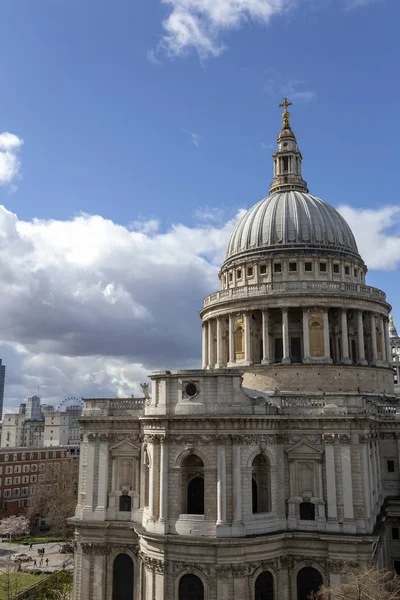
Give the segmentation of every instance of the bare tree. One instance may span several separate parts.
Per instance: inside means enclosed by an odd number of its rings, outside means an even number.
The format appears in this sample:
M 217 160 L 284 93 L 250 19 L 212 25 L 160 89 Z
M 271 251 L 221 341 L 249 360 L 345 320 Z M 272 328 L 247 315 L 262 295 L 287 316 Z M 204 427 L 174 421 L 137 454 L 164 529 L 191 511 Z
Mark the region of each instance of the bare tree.
M 32 521 L 45 519 L 52 531 L 58 533 L 64 537 L 68 537 L 71 532 L 71 528 L 66 520 L 70 517 L 73 516 L 77 502 L 78 480 L 78 460 L 72 460 L 67 462 L 50 462 L 46 464 L 44 470 L 39 476 L 39 483 L 34 489 L 30 496 L 28 513 Z
M 374 566 L 370 566 L 369 568 L 359 569 L 346 568 L 342 573 L 343 583 L 337 588 L 322 587 L 319 592 L 311 596 L 311 600 L 399 600 L 400 596 L 400 577 L 388 570 L 379 570 Z
M 11 561 L 11 547 L 8 551 L 7 561 L 0 575 L 0 587 L 1 597 L 7 600 L 14 598 L 15 594 L 18 590 L 17 586 L 17 582 L 15 578 L 15 566 Z M 12 536 L 24 535 L 29 532 L 30 528 L 29 520 L 23 516 L 11 516 L 0 521 L 0 534 L 3 536 L 7 536 L 10 543 Z

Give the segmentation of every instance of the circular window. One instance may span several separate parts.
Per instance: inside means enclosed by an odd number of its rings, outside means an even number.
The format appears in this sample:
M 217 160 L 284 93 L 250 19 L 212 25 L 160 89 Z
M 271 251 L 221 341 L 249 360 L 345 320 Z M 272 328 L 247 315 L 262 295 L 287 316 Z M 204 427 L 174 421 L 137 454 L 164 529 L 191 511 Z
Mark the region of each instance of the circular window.
M 190 397 L 194 397 L 196 395 L 198 391 L 197 387 L 194 383 L 190 382 L 191 383 L 186 384 L 185 389 L 186 394 Z

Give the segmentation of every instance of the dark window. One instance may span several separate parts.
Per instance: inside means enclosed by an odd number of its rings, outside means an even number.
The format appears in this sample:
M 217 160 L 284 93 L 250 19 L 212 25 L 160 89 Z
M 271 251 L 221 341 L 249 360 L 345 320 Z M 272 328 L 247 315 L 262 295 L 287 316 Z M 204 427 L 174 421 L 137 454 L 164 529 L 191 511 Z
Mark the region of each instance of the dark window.
M 320 272 L 325 272 L 327 271 L 327 267 L 326 263 L 322 263 L 322 261 L 319 265 Z
M 392 530 L 392 539 L 395 540 L 399 540 L 399 528 L 397 527 L 393 527 Z
M 179 582 L 179 600 L 204 600 L 204 589 L 203 584 L 200 578 L 193 574 L 187 574 L 183 575 Z
M 297 263 L 295 262 L 289 262 L 289 271 L 292 272 L 296 272 L 297 270 Z
M 339 264 L 335 263 L 333 266 L 333 271 L 335 274 L 339 274 Z
M 195 477 L 189 481 L 187 492 L 187 514 L 197 514 L 201 515 L 204 514 L 204 479 L 201 477 Z
M 233 279 L 233 275 L 230 271 L 229 276 L 229 280 L 231 283 Z
M 394 460 L 388 460 L 387 463 L 387 471 L 393 473 L 391 472 L 395 472 L 395 465 Z
M 289 158 L 288 156 L 284 156 L 283 159 L 283 172 L 286 173 L 288 172 L 289 164 Z
M 350 275 L 350 268 L 349 266 L 345 266 L 345 275 Z
M 242 273 L 241 269 L 238 269 L 237 272 L 237 279 L 241 279 L 242 277 Z
M 307 272 L 311 272 L 312 270 L 312 262 L 305 262 L 304 265 L 304 270 Z
M 319 572 L 315 569 L 311 567 L 305 567 L 298 572 L 297 579 L 297 600 L 309 600 L 310 595 L 314 592 L 316 594 L 323 583 L 322 578 Z
M 131 510 L 131 497 L 128 495 L 121 495 L 119 501 L 119 510 L 125 512 L 130 512 Z
M 300 504 L 300 520 L 315 520 L 315 505 L 312 503 L 308 502 L 304 502 Z
M 259 454 L 254 459 L 252 465 L 252 505 L 253 513 L 262 513 L 270 511 L 270 470 L 268 461 L 264 455 Z
M 264 571 L 258 575 L 255 584 L 255 600 L 274 600 L 274 593 L 273 578 L 272 574 L 268 571 Z
M 394 561 L 394 569 L 397 575 L 400 575 L 400 561 Z
M 197 387 L 194 383 L 190 382 L 185 386 L 185 390 L 186 394 L 190 397 L 194 397 L 197 393 L 198 391 Z
M 274 272 L 276 273 L 280 273 L 282 269 L 281 263 L 274 263 Z
M 267 269 L 266 265 L 260 265 L 260 274 L 266 274 L 267 270 Z
M 112 600 L 133 600 L 134 578 L 134 566 L 131 557 L 124 553 L 118 554 L 114 561 L 113 568 L 113 581 Z
M 248 267 L 248 275 L 249 277 L 253 276 L 253 267 Z
M 358 275 L 358 269 L 354 269 L 354 277 L 357 277 Z

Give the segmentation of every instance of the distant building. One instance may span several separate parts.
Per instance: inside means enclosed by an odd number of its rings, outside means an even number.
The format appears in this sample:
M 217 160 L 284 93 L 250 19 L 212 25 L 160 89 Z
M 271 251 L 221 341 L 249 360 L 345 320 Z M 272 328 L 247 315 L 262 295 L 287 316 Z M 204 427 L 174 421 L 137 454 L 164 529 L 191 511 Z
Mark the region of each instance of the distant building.
M 1 518 L 24 514 L 28 511 L 30 497 L 34 492 L 34 486 L 45 485 L 45 478 L 44 474 L 46 467 L 49 463 L 58 463 L 75 460 L 78 469 L 79 448 L 59 447 L 51 451 L 36 447 L 27 450 L 19 447 L 0 451 L 0 484 Z
M 39 447 L 48 446 L 79 445 L 79 425 L 75 418 L 80 416 L 82 409 L 80 405 L 65 406 L 64 410 L 55 411 L 53 405 L 41 405 L 39 396 L 32 396 L 20 405 L 18 413 L 9 413 L 4 416 L 1 434 L 1 447 L 7 448 L 12 447 Z
M 2 359 L 0 359 L 0 420 L 1 420 L 3 413 L 4 390 L 5 380 L 5 371 L 6 367 L 2 363 Z

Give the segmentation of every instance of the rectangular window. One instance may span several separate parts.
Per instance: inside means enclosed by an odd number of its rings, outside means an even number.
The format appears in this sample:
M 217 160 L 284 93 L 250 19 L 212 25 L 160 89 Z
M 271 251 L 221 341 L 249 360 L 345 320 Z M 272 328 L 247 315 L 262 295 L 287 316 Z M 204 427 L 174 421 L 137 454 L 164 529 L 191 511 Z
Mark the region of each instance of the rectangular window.
M 10 497 L 11 495 L 11 491 L 10 489 L 6 489 L 5 491 L 4 489 L 4 497 Z
M 29 476 L 24 476 L 22 477 L 22 481 L 23 485 L 25 483 L 29 483 Z
M 339 274 L 340 270 L 339 272 L 339 264 L 335 263 L 334 262 L 333 269 L 333 273 L 335 274 Z
M 13 496 L 20 496 L 20 490 L 19 488 L 15 488 L 14 490 L 13 488 Z
M 307 272 L 311 272 L 312 270 L 312 262 L 305 262 L 304 265 L 304 270 Z
M 30 460 L 34 460 L 34 453 L 30 453 Z
M 11 466 L 7 466 L 5 469 L 5 473 L 8 474 L 9 474 L 13 472 L 13 467 Z
M 28 488 L 25 487 L 21 489 L 21 495 L 26 496 L 28 495 Z
M 11 477 L 7 477 L 6 479 L 5 477 L 5 485 L 12 485 L 12 479 Z
M 28 465 L 23 465 L 23 471 L 24 473 L 29 472 L 30 468 L 30 466 Z
M 14 468 L 14 473 L 20 473 L 21 471 L 21 465 L 16 465 Z
M 399 540 L 399 528 L 397 527 L 393 527 L 392 530 L 392 539 L 395 540 Z
M 232 282 L 233 280 L 233 275 L 231 271 L 229 274 L 229 282 Z
M 19 477 L 14 477 L 14 484 L 20 484 L 20 477 L 18 476 Z
M 7 462 L 9 461 L 9 456 L 10 455 L 6 454 L 4 459 L 6 463 Z
M 243 270 L 239 269 L 237 271 L 237 279 L 241 279 L 242 277 L 242 271 Z
M 327 271 L 327 267 L 326 263 L 322 262 L 319 264 L 319 268 L 320 272 L 325 272 Z
M 267 269 L 266 265 L 260 265 L 260 274 L 265 274 L 267 273 Z
M 358 277 L 358 269 L 354 269 L 354 277 Z
M 392 473 L 395 472 L 395 465 L 394 460 L 387 460 L 387 472 L 388 472 Z
M 17 461 L 18 457 L 17 454 L 14 454 L 13 457 L 13 461 Z
M 37 464 L 33 464 L 32 466 L 31 464 L 31 472 L 37 472 L 38 467 Z
M 248 267 L 248 277 L 252 277 L 253 275 L 253 267 Z
M 31 483 L 35 483 L 37 480 L 37 476 L 35 475 L 31 475 L 31 479 L 30 477 Z
M 350 275 L 350 268 L 349 266 L 345 266 L 345 275 Z
M 274 263 L 274 272 L 276 273 L 280 273 L 282 271 L 282 267 L 281 263 Z
M 297 263 L 295 262 L 289 262 L 289 271 L 292 272 L 296 272 L 297 270 Z

